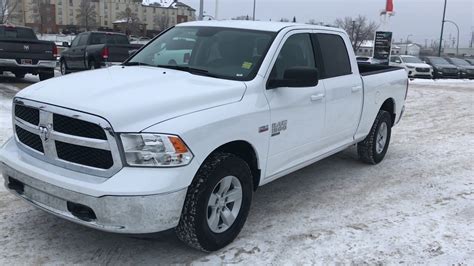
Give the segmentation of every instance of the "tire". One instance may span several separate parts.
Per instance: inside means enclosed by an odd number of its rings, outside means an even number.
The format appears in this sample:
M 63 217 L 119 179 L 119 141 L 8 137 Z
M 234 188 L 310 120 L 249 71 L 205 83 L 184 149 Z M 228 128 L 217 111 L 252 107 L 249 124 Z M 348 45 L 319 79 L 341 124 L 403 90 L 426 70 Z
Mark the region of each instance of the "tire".
M 357 148 L 359 157 L 365 163 L 374 165 L 380 163 L 384 158 L 388 149 L 390 141 L 391 136 L 392 120 L 390 115 L 387 111 L 380 110 L 377 116 L 369 134 L 365 139 L 357 144 Z M 383 138 L 383 144 L 382 141 L 382 136 Z M 385 131 L 385 135 L 383 134 Z
M 65 75 L 69 74 L 68 68 L 65 60 L 63 59 L 61 59 L 60 62 L 60 69 L 61 75 Z
M 18 79 L 23 79 L 25 77 L 26 73 L 22 73 L 16 72 L 18 73 L 14 73 L 15 77 Z
M 232 154 L 226 153 L 213 153 L 201 166 L 188 190 L 180 221 L 176 229 L 177 237 L 186 244 L 193 248 L 207 252 L 214 251 L 223 248 L 234 240 L 240 232 L 247 218 L 252 200 L 253 188 L 252 176 L 250 168 L 246 162 L 240 158 Z M 219 199 L 215 196 L 221 189 L 230 177 L 232 180 L 232 184 L 240 182 L 241 194 L 241 202 L 240 207 L 237 201 L 225 205 L 225 209 L 222 213 L 218 211 L 219 207 L 210 207 L 216 198 L 216 202 L 225 201 L 224 197 Z M 230 225 L 226 225 L 223 219 L 225 213 L 229 213 L 232 207 L 239 208 L 237 215 L 234 214 L 235 220 Z M 238 191 L 238 186 L 229 187 L 229 191 L 233 193 Z M 219 217 L 217 220 L 217 226 L 212 226 L 212 221 L 216 220 L 211 217 Z M 222 220 L 222 228 L 218 227 Z M 232 212 L 236 211 L 232 208 Z
M 99 68 L 101 67 L 98 67 L 96 62 L 94 61 L 96 60 L 91 59 L 88 63 L 88 69 L 90 70 L 94 70 Z
M 40 81 L 43 81 L 54 77 L 54 70 L 52 71 L 39 73 L 39 77 Z

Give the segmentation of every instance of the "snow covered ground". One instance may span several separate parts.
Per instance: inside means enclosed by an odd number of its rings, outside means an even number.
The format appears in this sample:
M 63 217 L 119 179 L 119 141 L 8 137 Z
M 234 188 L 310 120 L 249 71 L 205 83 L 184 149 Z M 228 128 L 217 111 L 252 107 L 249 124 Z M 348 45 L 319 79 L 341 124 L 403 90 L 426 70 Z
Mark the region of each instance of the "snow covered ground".
M 358 162 L 354 147 L 264 186 L 257 191 L 247 223 L 236 241 L 222 250 L 211 254 L 205 254 L 185 247 L 169 232 L 147 237 L 133 237 L 100 232 L 71 223 L 38 210 L 4 191 L 0 191 L 0 265 L 19 264 L 164 264 L 175 263 L 212 264 L 233 263 L 251 265 L 270 264 L 335 263 L 444 264 L 474 264 L 474 81 L 434 81 L 414 80 L 410 88 L 406 115 L 394 130 L 391 144 L 385 161 L 378 166 L 368 166 Z M 0 144 L 11 132 L 10 115 L 11 90 L 0 84 Z

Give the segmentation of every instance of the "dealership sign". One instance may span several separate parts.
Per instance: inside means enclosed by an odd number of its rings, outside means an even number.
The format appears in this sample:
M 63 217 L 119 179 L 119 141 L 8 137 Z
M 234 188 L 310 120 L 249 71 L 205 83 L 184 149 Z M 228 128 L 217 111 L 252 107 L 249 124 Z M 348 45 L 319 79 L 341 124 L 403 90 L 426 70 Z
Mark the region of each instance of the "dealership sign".
M 373 58 L 377 59 L 382 61 L 383 63 L 388 65 L 391 52 L 392 40 L 392 32 L 387 32 L 377 31 L 375 35 L 375 41 L 373 53 Z

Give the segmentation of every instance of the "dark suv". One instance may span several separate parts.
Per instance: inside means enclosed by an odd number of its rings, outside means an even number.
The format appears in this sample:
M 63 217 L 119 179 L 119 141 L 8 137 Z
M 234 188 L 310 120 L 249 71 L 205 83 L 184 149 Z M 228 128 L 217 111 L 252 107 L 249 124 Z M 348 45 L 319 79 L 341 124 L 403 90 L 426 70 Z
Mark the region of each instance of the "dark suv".
M 453 78 L 457 79 L 460 78 L 460 72 L 457 66 L 450 63 L 446 60 L 444 58 L 432 56 L 428 56 L 421 59 L 425 61 L 425 62 L 433 67 L 433 76 L 435 79 L 444 78 Z
M 461 78 L 474 79 L 474 66 L 465 60 L 457 58 L 446 58 L 446 60 L 452 64 L 457 66 L 459 68 L 460 72 L 460 76 Z

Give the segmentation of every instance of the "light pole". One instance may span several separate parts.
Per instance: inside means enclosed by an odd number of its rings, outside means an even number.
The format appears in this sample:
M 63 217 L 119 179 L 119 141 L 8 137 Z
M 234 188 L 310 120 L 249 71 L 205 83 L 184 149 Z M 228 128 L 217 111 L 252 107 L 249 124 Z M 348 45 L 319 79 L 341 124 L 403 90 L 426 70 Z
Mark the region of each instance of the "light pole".
M 448 0 L 445 0 L 444 7 L 443 18 L 442 20 L 441 33 L 439 46 L 438 55 L 440 58 L 441 54 L 443 38 L 444 25 L 446 13 L 447 1 Z
M 444 22 L 450 23 L 454 25 L 456 27 L 457 31 L 457 40 L 456 55 L 457 57 L 459 54 L 459 40 L 460 32 L 459 27 L 454 21 L 448 20 L 444 20 Z
M 256 20 L 255 15 L 256 17 L 256 0 L 254 0 L 253 7 L 253 20 L 255 21 Z
M 408 45 L 409 37 L 414 35 L 410 34 L 409 34 L 406 39 L 406 48 L 405 55 L 408 55 Z
M 200 8 L 198 20 L 203 20 L 204 10 L 204 0 L 200 0 Z

